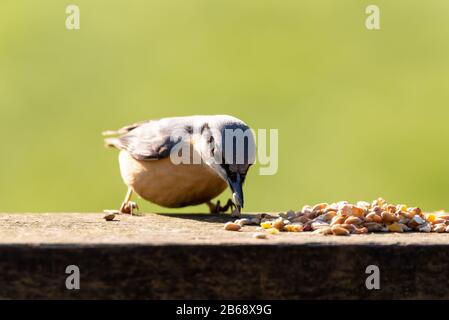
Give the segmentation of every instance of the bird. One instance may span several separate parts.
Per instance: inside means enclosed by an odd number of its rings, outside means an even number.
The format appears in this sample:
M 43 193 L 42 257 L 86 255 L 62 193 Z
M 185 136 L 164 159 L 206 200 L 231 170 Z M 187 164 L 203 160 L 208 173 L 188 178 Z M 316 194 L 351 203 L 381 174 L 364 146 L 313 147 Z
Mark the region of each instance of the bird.
M 250 167 L 255 163 L 256 149 L 254 133 L 246 123 L 235 117 L 228 115 L 195 115 L 191 116 L 170 117 L 140 122 L 126 126 L 118 130 L 109 130 L 102 133 L 106 136 L 105 145 L 119 150 L 119 166 L 122 179 L 128 188 L 125 198 L 120 207 L 119 212 L 131 214 L 138 208 L 136 202 L 131 201 L 133 193 L 148 201 L 167 208 L 177 208 L 206 203 L 211 213 L 222 213 L 231 209 L 233 215 L 239 216 L 244 203 L 243 185 Z M 219 200 L 215 204 L 211 201 L 229 187 L 233 196 L 222 207 Z

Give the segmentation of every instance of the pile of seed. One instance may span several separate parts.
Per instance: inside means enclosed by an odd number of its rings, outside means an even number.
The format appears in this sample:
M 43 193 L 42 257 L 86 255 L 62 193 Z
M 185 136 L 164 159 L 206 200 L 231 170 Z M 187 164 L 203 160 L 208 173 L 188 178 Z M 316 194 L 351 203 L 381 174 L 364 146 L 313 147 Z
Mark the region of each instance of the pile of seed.
M 324 235 L 336 235 L 365 234 L 371 232 L 407 232 L 411 231 L 422 232 L 449 232 L 449 213 L 442 212 L 430 213 L 423 213 L 419 207 L 408 207 L 402 204 L 397 205 L 388 203 L 381 197 L 372 202 L 360 201 L 355 204 L 351 204 L 346 201 L 342 201 L 330 204 L 326 203 L 320 203 L 313 206 L 306 205 L 298 212 L 291 210 L 284 213 L 280 213 L 276 216 L 264 213 L 257 215 L 252 218 L 245 218 L 226 223 L 224 229 L 231 231 L 239 231 L 244 225 L 260 225 L 258 232 L 253 237 L 260 238 L 266 238 L 266 233 L 275 234 L 282 232 L 297 232 L 310 231 Z

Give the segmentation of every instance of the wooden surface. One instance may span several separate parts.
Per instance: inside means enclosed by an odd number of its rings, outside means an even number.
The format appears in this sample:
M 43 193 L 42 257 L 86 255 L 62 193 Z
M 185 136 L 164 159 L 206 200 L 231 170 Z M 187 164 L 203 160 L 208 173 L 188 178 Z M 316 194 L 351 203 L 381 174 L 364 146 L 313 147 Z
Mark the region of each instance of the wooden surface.
M 431 298 L 449 298 L 449 235 L 420 233 L 352 235 L 345 237 L 315 235 L 310 233 L 283 233 L 264 239 L 253 239 L 254 227 L 244 227 L 242 232 L 223 231 L 223 223 L 233 219 L 226 215 L 167 215 L 149 214 L 142 216 L 117 216 L 117 221 L 105 222 L 103 213 L 52 213 L 48 214 L 0 214 L 0 298 L 19 298 L 24 299 L 53 298 L 194 299 L 336 299 Z M 381 290 L 367 290 L 365 283 L 367 266 L 373 264 L 379 266 L 381 273 Z M 69 265 L 78 265 L 81 273 L 81 290 L 67 290 L 65 268 Z
M 255 244 L 259 245 L 286 244 L 302 245 L 307 244 L 328 244 L 337 245 L 341 244 L 406 245 L 417 244 L 422 245 L 449 244 L 449 233 L 434 233 L 430 234 L 422 233 L 380 233 L 364 235 L 353 235 L 345 237 L 316 235 L 310 232 L 294 233 L 288 233 L 284 232 L 276 235 L 269 235 L 267 240 L 254 239 L 253 235 L 256 231 L 256 226 L 246 226 L 239 232 L 224 231 L 223 227 L 225 222 L 236 220 L 227 214 L 216 215 L 204 214 L 146 214 L 142 216 L 117 215 L 114 221 L 107 221 L 103 219 L 105 213 L 70 213 L 10 214 L 0 213 L 0 244 L 57 244 L 61 245 L 72 244 L 149 244 L 153 245 L 174 244 L 216 245 L 221 244 Z

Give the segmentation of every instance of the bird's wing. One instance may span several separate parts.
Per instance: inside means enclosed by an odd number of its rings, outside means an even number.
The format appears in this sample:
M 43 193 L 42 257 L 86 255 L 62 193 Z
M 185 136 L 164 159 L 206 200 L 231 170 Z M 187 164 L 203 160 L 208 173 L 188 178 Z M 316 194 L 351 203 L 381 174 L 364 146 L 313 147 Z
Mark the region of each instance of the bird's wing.
M 169 157 L 171 150 L 176 144 L 180 142 L 180 137 L 173 136 L 173 133 L 180 129 L 180 124 L 172 121 L 163 120 L 154 120 L 125 127 L 117 131 L 119 133 L 125 130 L 126 133 L 118 137 L 105 139 L 106 145 L 115 147 L 121 150 L 127 151 L 131 156 L 137 160 L 155 160 Z

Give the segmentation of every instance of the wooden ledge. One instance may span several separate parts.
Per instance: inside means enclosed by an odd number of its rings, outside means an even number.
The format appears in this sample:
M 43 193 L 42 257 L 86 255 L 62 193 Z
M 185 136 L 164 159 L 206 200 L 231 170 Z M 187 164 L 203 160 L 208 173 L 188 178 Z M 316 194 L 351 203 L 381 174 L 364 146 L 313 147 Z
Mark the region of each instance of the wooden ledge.
M 117 216 L 117 221 L 105 222 L 103 213 L 70 213 L 10 214 L 2 213 L 0 217 L 0 298 L 53 298 L 93 299 L 97 298 L 180 299 L 359 299 L 449 298 L 449 234 L 425 234 L 421 233 L 352 235 L 348 237 L 322 236 L 309 233 L 282 233 L 263 240 L 252 237 L 256 227 L 245 226 L 241 232 L 224 231 L 223 223 L 234 219 L 226 215 L 180 214 L 147 214 L 143 216 Z M 65 270 L 68 265 L 78 265 L 81 275 L 81 290 L 68 290 L 65 285 L 66 275 Z M 368 290 L 364 283 L 368 276 L 365 272 L 368 265 L 377 265 L 380 270 L 380 290 Z

